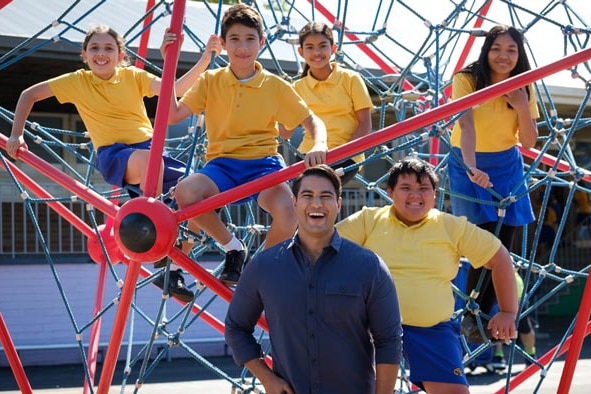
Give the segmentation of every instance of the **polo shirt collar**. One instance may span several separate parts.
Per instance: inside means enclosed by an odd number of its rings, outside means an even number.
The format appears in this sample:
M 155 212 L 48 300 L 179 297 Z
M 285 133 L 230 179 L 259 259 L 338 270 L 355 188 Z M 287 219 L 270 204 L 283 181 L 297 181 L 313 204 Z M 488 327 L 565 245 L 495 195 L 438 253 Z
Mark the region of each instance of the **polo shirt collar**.
M 340 76 L 338 72 L 337 73 L 338 64 L 334 62 L 331 62 L 332 67 L 332 71 L 328 78 L 323 81 L 318 80 L 313 77 L 311 73 L 308 73 L 307 78 L 304 79 L 310 88 L 315 88 L 318 84 L 322 83 L 328 85 L 336 86 L 340 84 Z
M 236 77 L 231 70 L 230 66 L 227 66 L 225 71 L 227 80 L 229 85 L 240 85 L 247 86 L 255 88 L 259 88 L 262 86 L 265 79 L 265 73 L 263 68 L 261 64 L 257 61 L 255 62 L 256 75 L 252 79 L 247 82 L 240 82 Z
M 409 226 L 402 222 L 396 215 L 396 210 L 394 205 L 391 205 L 390 210 L 390 219 L 399 225 L 406 228 L 417 228 L 422 226 L 429 221 L 430 216 L 432 215 L 433 209 L 431 209 L 423 219 L 419 222 L 413 225 Z
M 92 77 L 91 82 L 95 85 L 101 84 L 105 83 L 115 85 L 115 84 L 119 84 L 121 81 L 121 68 L 117 66 L 113 75 L 110 79 L 106 80 L 104 80 L 100 78 L 95 74 L 91 71 L 88 71 L 91 73 Z

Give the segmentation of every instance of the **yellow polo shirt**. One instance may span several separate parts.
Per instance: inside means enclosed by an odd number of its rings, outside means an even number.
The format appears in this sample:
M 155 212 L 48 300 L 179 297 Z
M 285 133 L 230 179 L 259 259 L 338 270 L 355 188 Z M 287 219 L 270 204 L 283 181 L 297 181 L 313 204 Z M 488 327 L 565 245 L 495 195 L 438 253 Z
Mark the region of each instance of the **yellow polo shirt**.
M 50 89 L 60 103 L 70 103 L 74 104 L 86 127 L 95 149 L 117 143 L 133 144 L 146 141 L 153 136 L 153 127 L 147 115 L 143 98 L 154 96 L 150 91 L 150 87 L 156 76 L 143 70 L 133 67 L 118 67 L 114 75 L 108 80 L 102 80 L 88 70 L 80 70 L 48 80 Z
M 396 286 L 403 323 L 411 326 L 429 327 L 449 320 L 453 314 L 455 302 L 451 282 L 458 273 L 460 257 L 465 256 L 475 268 L 482 267 L 501 247 L 500 241 L 491 233 L 472 224 L 464 217 L 457 217 L 432 208 L 428 214 L 419 224 L 407 226 L 396 218 L 394 205 L 380 208 L 376 207 L 363 209 L 343 220 L 336 225 L 340 235 L 370 249 L 381 257 L 388 266 Z
M 312 114 L 303 100 L 287 82 L 268 72 L 257 62 L 257 75 L 247 82 L 240 82 L 234 75 L 229 67 L 205 71 L 180 101 L 188 106 L 194 114 L 198 114 L 205 110 L 205 118 L 208 143 L 206 158 L 208 160 L 219 157 L 243 159 L 256 159 L 268 156 L 278 155 L 277 148 L 278 144 L 277 139 L 278 135 L 277 122 L 284 124 L 288 128 L 294 128 Z
M 317 80 L 309 74 L 305 77 L 294 82 L 293 86 L 314 113 L 323 120 L 327 128 L 328 148 L 332 149 L 349 142 L 359 123 L 355 112 L 364 108 L 373 109 L 373 104 L 366 86 L 359 74 L 354 71 L 340 68 L 337 63 L 332 63 L 333 70 L 329 77 L 324 81 Z M 307 153 L 313 146 L 313 139 L 306 132 L 299 148 L 300 152 Z M 360 154 L 352 158 L 356 163 L 364 160 L 364 155 Z
M 487 101 L 472 109 L 474 120 L 474 126 L 476 134 L 476 152 L 497 152 L 504 151 L 514 146 L 519 142 L 518 133 L 518 120 L 517 111 L 508 107 L 506 102 L 501 96 Z M 475 91 L 475 82 L 473 78 L 470 74 L 462 73 L 457 73 L 453 78 L 452 99 L 458 99 Z M 532 85 L 530 87 L 529 108 L 533 120 L 539 117 L 539 111 L 537 106 L 535 92 Z M 461 132 L 459 122 L 455 122 L 451 137 L 451 142 L 454 147 L 461 148 L 460 142 Z

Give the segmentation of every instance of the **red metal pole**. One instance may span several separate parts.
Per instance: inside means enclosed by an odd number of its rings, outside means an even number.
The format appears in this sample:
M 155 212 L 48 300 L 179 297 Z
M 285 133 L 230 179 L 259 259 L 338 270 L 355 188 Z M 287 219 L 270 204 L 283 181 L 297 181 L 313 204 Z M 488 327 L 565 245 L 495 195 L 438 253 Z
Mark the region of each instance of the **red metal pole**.
M 173 248 L 170 252 L 169 256 L 178 264 L 189 272 L 193 276 L 224 300 L 230 302 L 234 292 L 231 290 L 218 279 L 201 266 L 195 262 L 177 248 Z M 258 325 L 263 329 L 268 332 L 268 326 L 264 317 L 260 317 Z M 218 325 L 216 321 L 213 327 L 223 334 L 224 328 L 223 324 Z M 209 317 L 203 319 L 208 321 Z
M 28 394 L 33 394 L 33 391 L 28 380 L 21 362 L 4 320 L 2 313 L 0 311 L 0 343 L 1 343 L 18 385 L 21 393 Z
M 176 40 L 168 49 L 164 62 L 162 84 L 156 114 L 154 134 L 146 178 L 146 186 L 143 194 L 148 197 L 154 197 L 156 193 L 158 176 L 153 175 L 159 173 L 162 163 L 162 155 L 169 111 L 169 104 L 172 96 L 173 84 L 175 80 L 176 66 L 180 44 L 180 40 Z M 98 389 L 98 394 L 107 394 L 112 381 L 114 370 L 116 365 L 129 312 L 135 291 L 135 287 L 141 266 L 140 262 L 134 260 L 130 262 L 113 327 L 111 337 L 104 364 Z M 176 0 L 173 5 L 171 20 L 171 31 L 180 36 L 185 10 L 185 0 Z
M 12 0 L 0 0 L 0 9 L 1 9 L 8 5 L 8 4 L 12 2 Z
M 89 371 L 90 382 L 94 385 L 96 371 L 97 357 L 100 337 L 102 318 L 98 318 L 93 324 L 91 329 L 89 347 L 87 353 L 87 360 Z M 104 293 L 107 275 L 107 265 L 106 260 L 100 263 L 94 307 L 92 316 L 97 316 L 100 312 L 102 308 L 104 297 Z M 90 387 L 87 379 L 84 379 L 84 384 L 83 393 L 86 394 L 90 392 Z
M 539 368 L 539 366 L 535 364 L 531 364 L 521 372 L 511 379 L 507 388 L 504 386 L 495 392 L 495 394 L 503 394 L 507 389 L 511 390 L 516 388 L 534 374 Z M 545 367 L 554 358 L 563 354 L 571 349 L 571 342 L 574 335 L 570 335 L 565 341 L 562 347 L 558 350 L 558 344 L 536 360 Z M 591 334 L 591 322 L 588 322 L 584 331 L 585 336 Z M 554 354 L 558 351 L 558 354 Z
M 87 237 L 92 237 L 96 236 L 92 228 L 60 202 L 48 201 L 46 204 L 65 219 L 69 223 L 84 235 Z M 44 199 L 53 199 L 53 196 L 45 190 L 19 168 L 12 163 L 7 161 L 9 168 L 19 182 L 37 196 Z
M 116 205 L 109 201 L 99 194 L 88 187 L 76 181 L 71 177 L 64 173 L 26 149 L 20 148 L 18 152 L 18 158 L 47 177 L 71 192 L 75 195 L 79 196 L 92 205 L 109 216 L 114 217 L 119 209 Z M 0 133 L 0 147 L 6 150 L 7 136 Z M 19 179 L 26 179 L 19 175 Z M 73 214 L 70 218 L 75 218 Z M 80 229 L 85 234 L 86 232 Z M 33 184 L 32 180 L 29 181 Z
M 153 12 L 148 12 L 153 8 L 155 4 L 155 0 L 148 0 L 146 4 L 146 13 L 148 14 L 143 23 L 144 33 L 141 34 L 140 44 L 138 48 L 138 53 L 139 57 L 136 59 L 135 66 L 138 68 L 143 69 L 145 65 L 143 61 L 139 58 L 146 58 L 149 42 L 151 28 L 148 28 L 153 19 Z
M 141 265 L 140 261 L 131 261 L 128 268 L 119 302 L 119 304 L 111 332 L 111 336 L 107 350 L 97 391 L 98 394 L 108 394 L 119 354 L 120 348 L 125 330 L 127 320 L 135 292 L 135 288 Z
M 162 163 L 162 156 L 168 121 L 168 117 L 177 67 L 177 63 L 181 40 L 179 39 L 170 45 L 167 49 L 164 61 L 162 81 L 156 112 L 154 127 L 154 131 L 147 172 L 144 196 L 149 197 L 154 197 L 156 193 L 158 177 Z M 183 20 L 185 11 L 185 0 L 178 0 L 174 2 L 172 11 L 170 31 L 177 34 L 177 37 L 181 37 Z
M 570 350 L 567 355 L 558 389 L 557 394 L 568 394 L 571 386 L 575 368 L 581 352 L 583 340 L 586 335 L 586 327 L 589 323 L 589 318 L 591 314 L 591 280 L 587 279 L 582 297 L 581 304 L 578 311 L 572 336 L 572 342 Z
M 591 47 L 547 65 L 521 74 L 428 111 L 404 120 L 363 137 L 347 143 L 329 151 L 327 155 L 327 163 L 332 163 L 351 156 L 359 152 L 367 150 L 396 138 L 472 107 L 543 78 L 549 75 L 583 62 L 591 58 Z M 293 178 L 303 170 L 304 162 L 299 162 L 277 172 L 270 174 L 227 191 L 188 206 L 175 212 L 177 221 L 181 222 L 207 211 L 212 210 Z

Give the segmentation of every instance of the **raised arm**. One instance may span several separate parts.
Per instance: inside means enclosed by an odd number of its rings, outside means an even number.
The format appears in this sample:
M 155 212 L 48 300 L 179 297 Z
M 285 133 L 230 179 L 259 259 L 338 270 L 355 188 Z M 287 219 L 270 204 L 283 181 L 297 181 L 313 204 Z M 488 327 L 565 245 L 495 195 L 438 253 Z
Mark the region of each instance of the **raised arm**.
M 12 158 L 17 158 L 17 152 L 20 147 L 27 149 L 27 146 L 23 138 L 25 123 L 35 103 L 50 97 L 54 96 L 46 80 L 30 87 L 24 90 L 19 97 L 15 110 L 14 116 L 14 120 L 10 136 L 7 142 L 7 152 Z
M 175 97 L 182 97 L 197 80 L 200 75 L 208 68 L 211 58 L 211 53 L 213 53 L 217 56 L 221 51 L 221 44 L 219 38 L 213 33 L 209 38 L 204 52 L 196 64 L 175 82 Z M 168 46 L 172 44 L 177 39 L 177 35 L 166 30 L 160 50 L 163 57 L 164 57 Z M 154 94 L 159 95 L 162 82 L 159 77 L 152 82 L 150 89 Z M 181 34 L 181 40 L 184 38 Z
M 208 67 L 210 63 L 212 52 L 216 57 L 220 54 L 222 49 L 220 40 L 216 34 L 212 34 L 209 38 L 204 52 L 197 63 L 186 73 L 176 81 L 175 85 L 177 97 L 181 97 L 193 85 L 197 79 Z
M 533 148 L 537 142 L 538 134 L 537 124 L 531 113 L 529 103 L 526 87 L 522 87 L 503 95 L 503 98 L 517 111 L 519 127 L 518 129 L 519 135 L 519 140 L 522 146 L 527 149 Z

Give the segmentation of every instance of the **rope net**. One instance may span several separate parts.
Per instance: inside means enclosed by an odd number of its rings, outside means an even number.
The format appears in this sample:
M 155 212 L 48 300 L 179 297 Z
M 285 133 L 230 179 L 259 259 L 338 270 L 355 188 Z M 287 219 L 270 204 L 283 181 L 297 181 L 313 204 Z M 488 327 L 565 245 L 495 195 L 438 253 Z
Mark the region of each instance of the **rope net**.
M 345 189 L 342 217 L 364 206 L 391 204 L 384 187 L 387 168 L 402 157 L 412 155 L 432 162 L 442 181 L 438 193 L 438 208 L 448 210 L 449 191 L 447 173 L 452 123 L 471 105 L 450 108 L 451 74 L 475 58 L 488 25 L 511 24 L 525 33 L 529 59 L 534 69 L 549 65 L 541 75 L 532 75 L 541 116 L 538 122 L 540 136 L 535 149 L 522 151 L 525 159 L 524 177 L 538 213 L 537 222 L 522 228 L 519 246 L 512 251 L 514 263 L 525 284 L 518 320 L 541 314 L 570 287 L 586 282 L 589 266 L 574 254 L 567 244 L 583 246 L 590 237 L 586 221 L 572 225 L 577 194 L 589 195 L 591 178 L 578 136 L 591 122 L 584 114 L 589 98 L 589 55 L 569 63 L 567 67 L 550 67 L 557 61 L 585 51 L 591 30 L 582 15 L 584 2 L 500 1 L 438 2 L 437 11 L 427 2 L 382 0 L 365 3 L 361 8 L 348 1 L 266 1 L 253 3 L 264 17 L 267 44 L 259 56 L 265 67 L 292 82 L 303 66 L 297 54 L 297 31 L 309 20 L 325 21 L 334 29 L 337 48 L 335 59 L 342 67 L 357 70 L 367 84 L 373 99 L 374 132 L 364 140 L 333 151 L 332 162 L 365 151 L 365 161 L 343 169 L 344 173 L 362 165 L 363 169 Z M 121 254 L 113 240 L 112 223 L 116 208 L 128 200 L 127 191 L 108 186 L 96 175 L 94 164 L 95 153 L 85 130 L 65 130 L 27 121 L 25 136 L 30 147 L 35 145 L 46 161 L 31 153 L 21 161 L 43 173 L 32 180 L 0 150 L 1 165 L 35 229 L 39 247 L 47 260 L 68 316 L 85 369 L 85 387 L 93 391 L 98 336 L 97 321 L 114 312 L 122 301 L 121 290 L 124 285 L 126 256 Z M 151 283 L 160 272 L 141 267 L 131 303 L 130 324 L 125 329 L 127 340 L 122 386 L 127 385 L 133 369 L 137 370 L 136 392 L 169 352 L 183 352 L 214 372 L 238 393 L 261 387 L 246 371 L 236 380 L 212 364 L 191 345 L 188 333 L 208 327 L 220 337 L 223 330 L 223 310 L 232 293 L 213 278 L 221 272 L 222 248 L 204 233 L 195 234 L 181 221 L 177 238 L 193 244 L 188 260 L 173 250 L 169 256 L 197 279 L 188 286 L 196 292 L 193 304 L 168 303 L 166 294 L 159 300 Z M 88 243 L 87 248 L 98 269 L 97 300 L 91 317 L 77 315 L 71 304 L 74 296 L 60 278 L 61 265 L 55 263 L 51 239 L 39 221 L 39 205 L 50 207 L 53 213 L 67 220 Z M 78 1 L 48 17 L 45 26 L 0 57 L 0 70 L 10 67 L 33 53 L 59 42 L 79 48 L 89 22 L 111 14 L 120 4 L 116 1 Z M 169 23 L 174 4 L 161 0 L 111 25 L 125 36 L 128 55 L 156 75 L 163 71 L 142 53 L 142 39 L 150 33 L 153 40 L 160 40 Z M 186 175 L 203 166 L 207 142 L 202 116 L 195 116 L 168 130 L 164 150 L 187 164 Z M 223 204 L 220 212 L 229 229 L 254 252 L 261 247 L 270 219 L 252 203 L 238 205 Z M 208 36 L 219 29 L 221 13 L 226 6 L 198 1 L 186 3 L 183 50 L 203 52 Z M 509 347 L 506 391 L 541 368 L 546 373 L 560 352 L 534 359 L 519 345 L 514 343 Z M 574 116 L 561 113 L 563 107 L 555 101 L 557 78 L 565 75 L 577 93 L 569 102 Z M 490 341 L 475 348 L 464 341 L 466 367 L 490 366 L 483 356 L 495 346 Z M 473 297 L 464 293 L 461 284 L 457 283 L 457 318 L 478 307 Z M 289 165 L 298 154 L 297 137 L 282 141 L 281 150 Z M 506 207 L 526 195 L 496 195 L 500 224 Z M 416 390 L 407 379 L 407 372 L 402 365 L 398 391 L 406 393 Z M 511 381 L 511 370 L 524 359 L 533 364 Z M 0 106 L 0 120 L 11 125 L 14 113 Z M 551 226 L 553 238 L 544 237 L 550 210 L 557 214 Z M 557 347 L 562 348 L 575 327 L 574 320 Z M 225 56 L 214 58 L 211 68 L 226 66 Z M 269 347 L 264 325 L 255 334 Z M 501 88 L 480 95 L 485 99 L 502 94 Z M 488 317 L 483 313 L 476 316 L 481 329 Z M 246 196 L 229 192 L 228 202 Z M 50 179 L 48 190 L 40 185 L 44 176 Z M 56 166 L 62 169 L 60 177 L 50 170 Z M 6 136 L 0 136 L 0 147 L 5 148 Z M 159 199 L 171 201 L 167 190 Z M 17 1 L 0 12 L 8 14 Z M 112 376 L 99 377 L 110 385 Z M 545 373 L 537 378 L 542 388 Z

